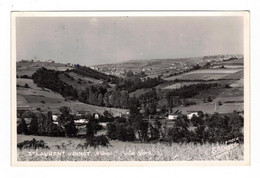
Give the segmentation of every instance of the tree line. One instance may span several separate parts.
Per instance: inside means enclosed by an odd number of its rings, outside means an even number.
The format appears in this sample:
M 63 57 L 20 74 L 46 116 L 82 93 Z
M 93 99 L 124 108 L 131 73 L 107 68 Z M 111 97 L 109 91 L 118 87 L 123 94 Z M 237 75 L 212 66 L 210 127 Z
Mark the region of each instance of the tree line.
M 94 117 L 90 115 L 81 116 L 87 120 L 86 126 L 86 132 L 85 136 L 87 139 L 94 138 L 96 133 L 103 128 L 98 122 L 104 121 L 108 122 L 106 136 L 112 140 L 128 141 L 151 142 L 185 143 L 193 143 L 197 144 L 210 143 L 224 143 L 229 140 L 235 139 L 243 144 L 244 138 L 243 132 L 244 124 L 244 119 L 238 112 L 234 111 L 233 113 L 225 114 L 213 113 L 215 114 L 205 114 L 201 112 L 196 116 L 194 114 L 190 121 L 186 115 L 181 114 L 173 121 L 173 126 L 168 127 L 168 122 L 164 120 L 156 119 L 152 122 L 149 120 L 144 120 L 138 109 L 138 101 L 132 101 L 132 106 L 130 110 L 130 117 L 119 116 L 115 117 L 106 110 L 100 120 L 94 119 Z M 30 113 L 27 117 L 31 117 L 31 123 L 27 126 L 23 115 L 19 116 L 21 120 L 18 125 L 17 130 L 18 135 L 19 134 L 50 136 L 76 137 L 78 130 L 74 122 L 75 116 L 70 114 L 70 108 L 66 107 L 61 107 L 60 110 L 61 114 L 57 119 L 56 124 L 53 123 L 52 114 L 51 112 L 45 113 Z
M 172 143 L 193 143 L 197 144 L 210 143 L 224 143 L 230 140 L 235 139 L 242 144 L 244 140 L 243 127 L 244 119 L 236 112 L 229 114 L 220 114 L 216 113 L 211 115 L 205 114 L 198 116 L 194 116 L 191 120 L 187 119 L 187 115 L 179 115 L 175 121 L 173 127 L 168 127 L 163 123 L 159 120 L 157 120 L 153 123 L 142 119 L 138 121 L 120 120 L 122 121 L 116 120 L 108 124 L 107 129 L 107 135 L 110 139 L 114 140 L 116 139 L 122 141 L 134 141 L 147 142 L 156 141 Z

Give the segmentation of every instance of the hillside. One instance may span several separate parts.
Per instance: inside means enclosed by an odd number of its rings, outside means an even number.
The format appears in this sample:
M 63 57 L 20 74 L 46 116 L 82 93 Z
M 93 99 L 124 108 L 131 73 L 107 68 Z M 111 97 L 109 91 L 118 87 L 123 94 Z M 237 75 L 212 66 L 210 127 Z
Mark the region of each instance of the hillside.
M 68 69 L 72 69 L 72 67 L 65 64 L 57 63 L 53 63 L 37 61 L 38 62 L 26 61 L 20 61 L 16 63 L 16 74 L 17 76 L 21 76 L 25 75 L 30 76 L 40 68 L 43 67 L 47 69 L 55 70 L 60 71 L 64 71 Z
M 57 112 L 59 107 L 65 105 L 71 107 L 76 112 L 81 110 L 101 113 L 108 108 L 115 114 L 121 113 L 125 113 L 131 104 L 132 98 L 136 97 L 142 107 L 141 110 L 146 112 L 146 117 L 150 114 L 156 114 L 155 110 L 163 110 L 163 108 L 171 108 L 171 110 L 181 110 L 185 113 L 190 111 L 199 110 L 209 113 L 219 112 L 222 113 L 230 112 L 234 110 L 243 111 L 243 71 L 243 60 L 242 56 L 219 55 L 213 56 L 179 59 L 173 59 L 133 60 L 122 63 L 114 64 L 100 65 L 93 67 L 87 67 L 83 66 L 41 62 L 17 62 L 17 90 L 18 106 L 26 108 L 49 110 Z M 218 107 L 215 107 L 217 102 Z
M 202 66 L 206 64 L 208 62 L 212 62 L 210 63 L 218 65 L 223 64 L 236 64 L 244 66 L 243 65 L 243 59 L 241 59 L 241 55 L 213 55 L 215 56 L 194 57 L 186 58 L 168 59 L 164 59 L 130 60 L 122 63 L 110 64 L 98 65 L 94 67 L 98 68 L 101 72 L 118 76 L 124 76 L 127 71 L 131 70 L 135 73 L 145 72 L 148 77 L 156 77 L 161 74 L 163 78 L 167 78 L 166 77 L 174 74 L 175 73 L 180 73 L 189 70 L 193 67 L 198 64 Z M 233 57 L 238 57 L 238 59 L 236 60 L 231 60 L 230 62 L 230 59 L 236 59 Z
M 98 113 L 102 114 L 106 110 L 112 112 L 115 116 L 127 112 L 127 110 L 118 108 L 108 107 L 110 108 L 103 107 L 95 101 L 98 98 L 93 95 L 92 100 L 87 101 L 83 98 L 83 93 L 88 89 L 91 91 L 102 86 L 106 86 L 107 89 L 114 86 L 113 81 L 117 79 L 116 77 L 99 72 L 90 68 L 86 67 L 49 62 L 19 61 L 21 62 L 17 62 L 17 105 L 18 109 L 26 109 L 46 111 L 50 111 L 57 113 L 61 106 L 69 106 L 74 113 L 81 111 L 87 111 L 93 113 Z M 96 91 L 97 95 L 100 91 Z
M 66 106 L 70 107 L 73 113 L 76 113 L 80 111 L 88 111 L 92 113 L 98 113 L 103 114 L 104 111 L 107 110 L 113 113 L 115 116 L 121 114 L 119 113 L 123 113 L 123 114 L 127 112 L 127 110 L 114 108 L 109 108 L 101 107 L 83 103 L 78 101 L 72 101 L 66 100 L 63 96 L 58 93 L 45 88 L 41 88 L 34 84 L 32 80 L 33 79 L 24 79 L 18 78 L 17 81 L 17 85 L 19 85 L 19 87 L 17 87 L 17 108 L 20 109 L 30 109 L 34 111 L 35 111 L 40 108 L 41 111 L 51 111 L 54 113 L 59 113 L 59 108 L 62 106 Z M 31 88 L 25 88 L 24 85 L 27 84 Z

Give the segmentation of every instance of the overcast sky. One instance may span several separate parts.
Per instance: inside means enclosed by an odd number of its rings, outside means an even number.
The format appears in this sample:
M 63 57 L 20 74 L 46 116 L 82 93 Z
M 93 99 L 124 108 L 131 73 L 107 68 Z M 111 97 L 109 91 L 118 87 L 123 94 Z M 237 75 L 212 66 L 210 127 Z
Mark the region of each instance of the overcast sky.
M 121 62 L 133 59 L 156 59 L 193 57 L 218 54 L 243 54 L 243 17 L 238 17 L 220 17 L 80 17 L 17 17 L 17 34 L 16 38 L 17 42 L 17 60 L 26 59 L 35 59 L 47 60 L 51 59 L 57 62 L 68 63 L 78 63 L 84 65 L 91 65 Z

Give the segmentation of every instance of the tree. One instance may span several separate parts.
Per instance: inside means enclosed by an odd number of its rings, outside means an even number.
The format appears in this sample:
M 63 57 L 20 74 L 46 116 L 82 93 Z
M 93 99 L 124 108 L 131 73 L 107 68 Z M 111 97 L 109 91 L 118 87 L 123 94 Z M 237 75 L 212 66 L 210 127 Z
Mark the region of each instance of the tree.
M 133 77 L 134 74 L 133 73 L 130 69 L 126 74 L 126 75 L 128 78 Z
M 94 137 L 94 135 L 97 131 L 95 128 L 95 120 L 92 118 L 91 117 L 88 121 L 88 123 L 86 125 L 86 137 L 89 138 Z
M 109 119 L 113 117 L 113 113 L 106 110 L 103 112 L 103 117 L 104 115 L 105 119 Z
M 117 107 L 116 108 L 120 107 L 121 94 L 119 90 L 116 90 L 112 92 L 111 102 L 112 102 L 113 107 Z
M 70 114 L 70 108 L 66 106 L 64 106 L 59 109 L 61 113 L 61 115 L 57 118 L 59 126 L 63 129 L 65 136 L 68 137 L 76 135 L 77 131 L 74 121 L 74 116 Z
M 121 91 L 120 106 L 123 108 L 127 108 L 128 106 L 129 99 L 129 95 L 127 91 L 126 90 L 122 90 L 124 91 Z
M 86 137 L 89 138 L 94 137 L 94 136 L 97 132 L 98 131 L 102 129 L 103 127 L 97 123 L 99 122 L 90 115 L 88 115 L 84 117 L 88 120 L 88 121 L 86 125 Z
M 130 115 L 131 118 L 135 118 L 136 116 L 140 115 L 139 109 L 140 105 L 140 103 L 138 99 L 134 96 L 134 97 L 130 99 L 129 105 Z
M 204 66 L 203 68 L 210 68 L 211 64 L 210 62 L 207 62 Z
M 109 107 L 111 106 L 110 97 L 110 92 L 106 92 L 104 95 L 103 100 L 104 106 Z
M 18 125 L 17 130 L 17 134 L 28 134 L 27 124 L 26 123 L 24 119 L 25 118 L 21 118 L 21 123 Z
M 52 117 L 52 113 L 50 112 L 46 113 L 48 114 L 40 113 L 36 113 L 37 120 L 38 130 L 38 135 L 46 135 L 50 136 L 50 134 L 52 130 L 51 131 L 51 126 L 53 123 Z
M 148 122 L 142 120 L 138 122 L 135 122 L 135 127 L 133 128 L 136 128 L 137 132 L 139 135 L 139 140 L 143 142 L 147 141 L 148 139 Z
M 36 116 L 34 117 L 32 117 L 32 118 L 29 129 L 31 134 L 36 135 L 38 135 L 38 120 Z
M 174 142 L 178 143 L 183 142 L 189 142 L 188 137 L 189 139 L 189 133 L 188 128 L 189 124 L 189 120 L 188 120 L 186 115 L 181 115 L 176 119 L 175 124 L 172 129 L 169 130 L 167 134 L 171 141 Z
M 23 86 L 26 88 L 29 88 L 29 85 L 27 83 Z
M 104 105 L 103 104 L 103 94 L 101 93 L 99 93 L 97 101 L 97 105 L 100 106 Z
M 110 139 L 114 140 L 118 138 L 117 135 L 117 124 L 119 123 L 115 122 L 111 122 L 107 124 L 107 135 Z
M 149 140 L 158 140 L 160 137 L 160 130 L 157 128 L 155 127 L 157 126 L 153 127 L 152 124 L 149 124 L 150 136 Z

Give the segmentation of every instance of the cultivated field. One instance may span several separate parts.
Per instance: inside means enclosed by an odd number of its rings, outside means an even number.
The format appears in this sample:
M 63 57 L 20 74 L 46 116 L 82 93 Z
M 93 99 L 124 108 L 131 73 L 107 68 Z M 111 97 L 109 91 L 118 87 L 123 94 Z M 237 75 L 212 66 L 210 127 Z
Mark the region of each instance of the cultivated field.
M 88 111 L 92 113 L 98 113 L 103 114 L 104 111 L 107 110 L 113 113 L 115 117 L 121 113 L 125 114 L 128 111 L 125 109 L 109 108 L 96 106 L 79 102 L 77 101 L 65 101 L 64 97 L 57 93 L 45 88 L 40 88 L 35 85 L 32 80 L 33 79 L 26 79 L 18 78 L 17 80 L 17 84 L 18 84 L 23 87 L 21 87 L 17 87 L 17 107 L 29 107 L 33 110 L 36 110 L 37 108 L 41 108 L 41 111 L 50 111 L 55 113 L 59 112 L 59 108 L 63 106 L 67 106 L 70 107 L 72 112 L 83 111 Z M 28 84 L 30 88 L 24 88 L 23 86 L 27 83 Z
M 211 80 L 228 79 L 237 79 L 236 76 L 240 74 L 241 71 L 244 71 L 240 69 L 235 69 L 232 68 L 228 69 L 206 69 L 198 70 L 186 73 L 179 75 L 173 76 L 165 79 L 169 81 L 177 79 L 186 80 Z M 236 73 L 240 73 L 236 75 L 231 75 Z
M 230 87 L 235 88 L 242 88 L 244 85 L 244 79 L 239 79 L 241 80 L 238 80 L 231 84 Z
M 194 84 L 198 84 L 198 82 L 184 82 L 180 83 L 177 83 L 167 86 L 164 88 L 162 89 L 177 89 L 181 88 L 185 86 L 193 85 Z
M 26 136 L 18 135 L 18 143 L 26 140 L 30 140 L 33 138 L 40 140 L 40 139 L 47 143 L 50 147 L 50 149 L 40 149 L 34 150 L 30 149 L 18 150 L 17 157 L 18 155 L 18 161 L 182 161 L 211 160 L 243 160 L 243 144 L 234 144 L 228 145 L 210 144 L 197 145 L 191 144 L 177 144 L 167 145 L 159 143 L 158 144 L 136 143 L 113 141 L 110 142 L 112 146 L 107 148 L 105 147 L 81 149 L 76 149 L 76 147 L 79 143 L 84 144 L 84 139 L 66 138 L 48 137 L 30 136 Z M 65 145 L 66 149 L 58 149 L 56 145 L 61 145 Z
M 231 113 L 235 110 L 240 112 L 244 110 L 244 103 L 228 103 L 224 103 L 220 106 L 217 106 L 217 110 L 215 110 L 215 103 L 213 102 L 209 103 L 206 103 L 194 105 L 183 107 L 184 106 L 175 107 L 174 110 L 181 110 L 183 114 L 187 114 L 191 111 L 201 111 L 205 113 L 212 114 L 216 113 L 214 112 L 223 113 Z

